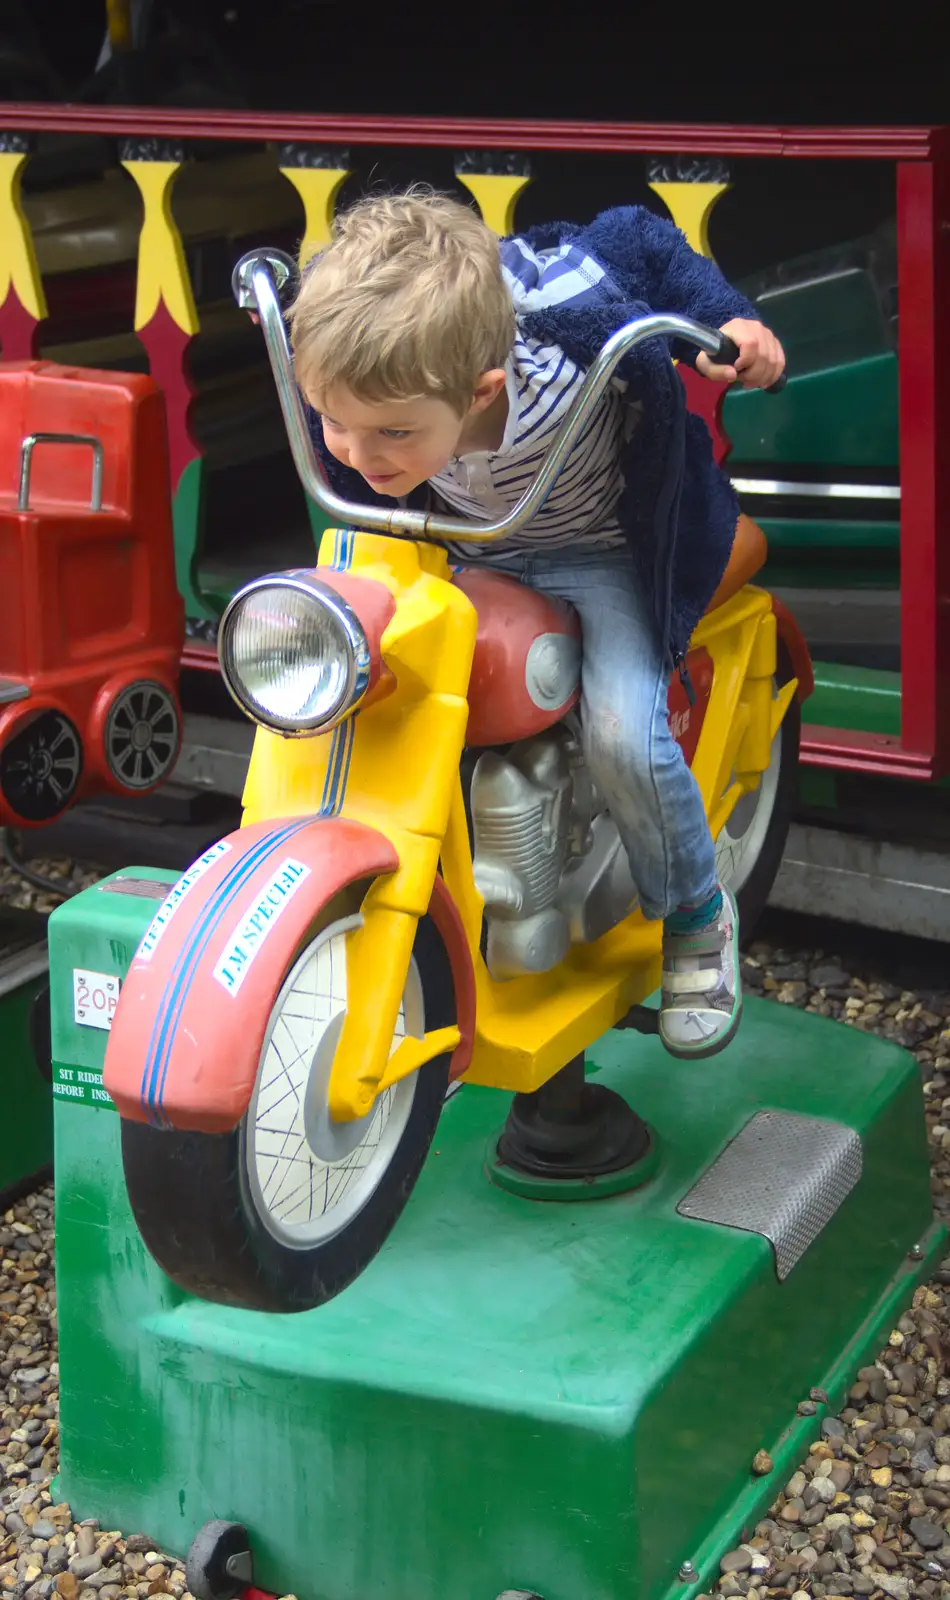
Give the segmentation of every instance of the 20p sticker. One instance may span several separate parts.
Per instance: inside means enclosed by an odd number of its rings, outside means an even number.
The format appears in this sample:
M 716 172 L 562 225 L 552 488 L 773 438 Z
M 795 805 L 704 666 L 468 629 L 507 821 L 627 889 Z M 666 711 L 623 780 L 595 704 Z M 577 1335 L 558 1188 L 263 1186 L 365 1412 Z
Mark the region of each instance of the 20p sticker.
M 106 1031 L 110 1030 L 119 996 L 120 981 L 117 976 L 79 969 L 73 969 L 74 1019 L 78 1025 L 100 1028 Z

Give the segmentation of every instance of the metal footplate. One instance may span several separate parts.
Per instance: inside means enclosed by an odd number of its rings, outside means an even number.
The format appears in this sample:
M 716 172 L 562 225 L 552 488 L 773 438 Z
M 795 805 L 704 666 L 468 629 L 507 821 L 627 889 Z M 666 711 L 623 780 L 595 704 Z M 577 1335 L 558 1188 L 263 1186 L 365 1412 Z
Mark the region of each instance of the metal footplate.
M 840 1123 L 782 1111 L 766 1111 L 755 1114 L 678 1205 L 677 1212 L 685 1217 L 759 1234 L 771 1241 L 778 1279 L 784 1280 L 857 1184 L 862 1174 L 862 1145 L 856 1131 Z

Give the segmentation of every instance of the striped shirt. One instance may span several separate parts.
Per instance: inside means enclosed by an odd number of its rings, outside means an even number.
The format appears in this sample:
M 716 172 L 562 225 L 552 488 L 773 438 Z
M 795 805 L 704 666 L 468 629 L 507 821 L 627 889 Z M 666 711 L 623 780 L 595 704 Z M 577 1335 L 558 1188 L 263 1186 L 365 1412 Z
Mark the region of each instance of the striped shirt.
M 503 440 L 497 451 L 474 452 L 454 459 L 429 482 L 446 506 L 476 521 L 497 520 L 512 509 L 534 479 L 556 435 L 577 398 L 586 374 L 557 346 L 526 339 L 519 330 L 505 366 L 508 414 Z M 624 383 L 611 382 L 575 443 L 547 500 L 520 534 L 494 545 L 457 544 L 450 548 L 458 557 L 489 559 L 525 551 L 546 552 L 577 545 L 602 549 L 621 546 L 626 542 L 614 511 L 624 486 L 620 462 L 625 438 Z M 559 251 L 537 255 L 520 239 L 503 246 L 503 271 L 518 313 L 533 310 L 535 299 L 577 295 L 577 252 Z M 594 263 L 584 261 L 588 273 L 600 271 Z

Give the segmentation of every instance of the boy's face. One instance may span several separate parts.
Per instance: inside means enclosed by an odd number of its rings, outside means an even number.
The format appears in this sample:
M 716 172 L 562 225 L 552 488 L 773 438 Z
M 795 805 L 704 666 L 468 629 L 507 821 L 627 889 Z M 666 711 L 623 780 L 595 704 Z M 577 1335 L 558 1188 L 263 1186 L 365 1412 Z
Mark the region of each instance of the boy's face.
M 470 411 L 461 417 L 445 400 L 431 397 L 409 400 L 364 401 L 341 386 L 319 398 L 308 396 L 321 417 L 325 442 L 331 454 L 344 464 L 354 468 L 378 494 L 401 497 L 441 471 L 465 448 L 475 419 L 482 416 L 500 392 L 497 380 L 483 389 L 480 379 Z M 496 374 L 504 388 L 504 372 Z

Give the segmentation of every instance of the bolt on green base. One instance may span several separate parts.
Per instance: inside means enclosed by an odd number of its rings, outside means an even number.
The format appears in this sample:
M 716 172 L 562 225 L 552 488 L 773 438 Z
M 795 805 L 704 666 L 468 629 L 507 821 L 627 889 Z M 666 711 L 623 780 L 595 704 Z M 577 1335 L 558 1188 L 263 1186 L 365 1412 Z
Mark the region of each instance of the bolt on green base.
M 761 1514 L 818 1434 L 822 1415 L 801 1417 L 796 1409 L 816 1385 L 839 1407 L 857 1368 L 873 1357 L 945 1245 L 932 1218 L 920 1072 L 909 1054 L 858 1031 L 752 998 L 735 1045 L 702 1067 L 672 1061 L 655 1039 L 612 1033 L 588 1052 L 595 1079 L 622 1094 L 656 1133 L 657 1169 L 641 1187 L 584 1205 L 522 1198 L 488 1180 L 484 1151 L 505 1116 L 504 1096 L 467 1086 L 448 1101 L 423 1176 L 390 1240 L 360 1280 L 325 1308 L 295 1316 L 246 1313 L 186 1298 L 145 1254 L 126 1203 L 116 1113 L 101 1099 L 59 1095 L 55 1105 L 62 1457 L 59 1491 L 79 1517 L 135 1531 L 182 1555 L 204 1522 L 222 1517 L 248 1526 L 259 1587 L 335 1600 L 491 1600 L 506 1588 L 551 1600 L 671 1600 L 707 1585 L 720 1556 Z M 680 1214 L 681 1204 L 707 1205 L 698 1183 L 758 1112 L 780 1121 L 786 1112 L 859 1135 L 859 1157 L 826 1224 L 780 1281 L 773 1244 L 760 1233 Z M 96 888 L 56 910 L 51 920 L 55 1060 L 61 1083 L 94 1089 L 106 1035 L 73 1022 L 72 968 L 121 976 L 156 903 Z M 774 1467 L 757 1477 L 752 1462 L 764 1449 Z

